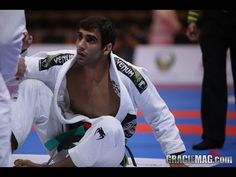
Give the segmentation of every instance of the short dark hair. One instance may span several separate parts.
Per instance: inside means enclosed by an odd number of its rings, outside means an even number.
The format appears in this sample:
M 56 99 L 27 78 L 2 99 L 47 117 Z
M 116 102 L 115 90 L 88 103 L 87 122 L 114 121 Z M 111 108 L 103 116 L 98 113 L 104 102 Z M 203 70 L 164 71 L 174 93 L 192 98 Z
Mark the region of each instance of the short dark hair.
M 81 20 L 78 25 L 78 29 L 84 29 L 90 31 L 95 30 L 93 29 L 97 29 L 100 31 L 101 37 L 101 42 L 103 48 L 106 44 L 110 43 L 114 46 L 116 38 L 115 30 L 115 26 L 114 25 L 110 19 L 102 16 L 91 16 Z

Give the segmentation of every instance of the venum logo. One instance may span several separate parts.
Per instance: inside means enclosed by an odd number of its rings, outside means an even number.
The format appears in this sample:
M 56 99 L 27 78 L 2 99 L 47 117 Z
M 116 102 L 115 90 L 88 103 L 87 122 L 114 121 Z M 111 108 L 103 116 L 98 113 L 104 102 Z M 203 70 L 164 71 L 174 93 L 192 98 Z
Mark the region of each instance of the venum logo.
M 121 59 L 119 58 L 114 57 L 116 58 L 114 58 L 116 63 L 117 69 L 123 73 L 125 75 L 131 79 L 131 80 L 134 84 L 138 90 L 140 94 L 143 93 L 143 92 L 147 87 L 148 86 L 147 83 L 139 71 Z
M 39 61 L 39 71 L 45 70 L 48 69 L 53 66 L 58 65 L 63 65 L 67 60 L 68 62 L 68 60 L 73 58 L 74 54 L 66 53 L 65 54 L 49 55 L 45 58 L 40 60 Z
M 132 78 L 135 74 L 131 67 L 129 66 L 121 60 L 117 58 L 117 65 L 119 70 L 129 77 Z
M 98 138 L 95 140 L 99 140 L 104 138 L 106 134 L 104 132 L 102 128 L 103 127 L 101 127 L 97 128 L 97 129 L 94 134 L 94 135 L 98 135 Z

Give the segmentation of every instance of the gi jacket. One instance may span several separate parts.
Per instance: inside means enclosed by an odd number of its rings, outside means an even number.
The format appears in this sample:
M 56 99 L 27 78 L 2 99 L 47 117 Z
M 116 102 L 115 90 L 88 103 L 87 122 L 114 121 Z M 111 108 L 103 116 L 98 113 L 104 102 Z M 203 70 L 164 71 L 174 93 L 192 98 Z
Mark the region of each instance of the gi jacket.
M 115 91 L 120 98 L 120 107 L 115 117 L 122 123 L 126 138 L 130 138 L 134 134 L 136 125 L 136 114 L 138 109 L 142 112 L 146 121 L 151 127 L 157 140 L 158 140 L 165 155 L 185 151 L 185 147 L 183 142 L 180 137 L 178 128 L 176 126 L 174 117 L 163 100 L 158 93 L 156 88 L 150 80 L 147 74 L 147 70 L 141 67 L 135 66 L 116 55 L 111 52 L 110 57 L 111 62 L 110 67 L 110 76 L 113 87 Z M 83 115 L 74 114 L 68 110 L 68 103 L 66 100 L 67 91 L 66 86 L 66 73 L 76 60 L 76 51 L 72 50 L 57 50 L 59 51 L 41 52 L 25 58 L 27 67 L 25 78 L 32 78 L 41 80 L 51 89 L 54 95 L 51 107 L 51 115 L 50 119 L 53 121 L 58 120 L 63 124 L 72 124 L 82 120 L 90 121 L 91 119 Z M 52 137 L 63 131 L 61 126 L 53 124 L 48 133 Z

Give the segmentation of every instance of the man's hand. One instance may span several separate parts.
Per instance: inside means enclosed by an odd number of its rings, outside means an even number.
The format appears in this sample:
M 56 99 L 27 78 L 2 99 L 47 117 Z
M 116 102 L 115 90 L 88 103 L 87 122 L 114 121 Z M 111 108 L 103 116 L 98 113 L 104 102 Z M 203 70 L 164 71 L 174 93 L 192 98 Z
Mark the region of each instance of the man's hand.
M 22 42 L 23 43 L 22 47 L 22 51 L 24 51 L 28 49 L 32 43 L 33 39 L 33 37 L 31 34 L 30 36 L 27 30 L 23 33 L 24 36 Z
M 186 34 L 189 39 L 193 42 L 194 42 L 198 41 L 199 37 L 200 31 L 197 26 L 196 23 L 193 22 L 189 24 L 187 28 Z
M 29 34 L 27 30 L 24 33 L 23 31 L 24 38 L 23 36 L 22 43 L 22 49 L 21 56 L 22 56 L 19 60 L 18 63 L 18 67 L 17 72 L 15 76 L 20 79 L 23 77 L 26 70 L 25 60 L 23 56 L 25 56 L 26 54 L 27 49 L 31 46 L 33 39 L 34 38 L 30 35 Z
M 14 165 L 16 165 L 13 167 L 76 167 L 74 163 L 72 161 L 70 157 L 68 155 L 68 157 L 61 161 L 53 163 L 49 165 L 45 164 L 41 164 L 35 163 L 29 160 L 18 159 L 14 161 Z
M 18 159 L 14 161 L 14 165 L 16 165 L 13 167 L 50 167 L 50 165 L 42 164 L 38 164 L 33 162 L 29 160 Z
M 24 77 L 24 74 L 26 70 L 25 59 L 24 58 L 20 58 L 18 63 L 18 67 L 17 72 L 15 76 L 19 78 L 20 79 Z

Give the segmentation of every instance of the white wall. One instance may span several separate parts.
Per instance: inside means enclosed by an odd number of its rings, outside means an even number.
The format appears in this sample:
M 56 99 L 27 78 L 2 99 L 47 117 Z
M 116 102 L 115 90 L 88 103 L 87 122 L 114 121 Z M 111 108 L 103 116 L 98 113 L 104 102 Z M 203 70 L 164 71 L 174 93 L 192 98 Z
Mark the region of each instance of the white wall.
M 175 84 L 179 85 L 184 84 L 201 84 L 203 75 L 202 60 L 201 58 L 202 56 L 199 45 L 172 45 L 164 46 L 158 45 L 160 46 L 154 45 L 141 45 L 136 48 L 134 55 L 134 64 L 140 66 L 145 67 L 149 71 L 151 79 L 154 83 L 165 84 Z M 227 75 L 228 83 L 231 84 L 233 83 L 230 64 L 230 59 L 228 55 L 227 60 Z

